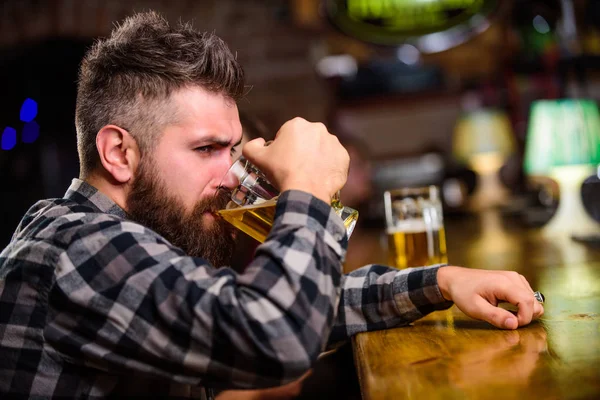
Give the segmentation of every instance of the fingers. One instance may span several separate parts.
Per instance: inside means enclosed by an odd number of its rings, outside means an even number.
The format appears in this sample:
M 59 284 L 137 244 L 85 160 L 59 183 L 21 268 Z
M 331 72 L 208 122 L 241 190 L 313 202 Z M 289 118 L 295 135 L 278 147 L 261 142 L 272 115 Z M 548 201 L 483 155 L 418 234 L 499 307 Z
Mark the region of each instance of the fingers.
M 534 292 L 534 291 L 530 285 L 529 283 L 524 276 L 519 274 L 518 276 L 525 287 L 529 289 L 533 294 Z
M 300 118 L 295 118 L 282 125 L 277 134 L 276 138 L 270 146 L 264 147 L 264 139 L 248 142 L 243 149 L 243 153 L 249 161 L 260 169 L 274 185 L 282 192 L 289 190 L 299 190 L 307 192 L 329 203 L 333 194 L 339 190 L 346 182 L 349 162 L 349 156 L 346 150 L 335 136 L 329 133 L 325 125 L 321 123 L 313 123 Z
M 536 300 L 534 301 L 532 321 L 533 320 L 537 319 L 542 316 L 544 312 L 544 306 Z M 522 285 L 525 289 L 530 291 L 533 296 L 534 291 L 531 286 L 527 280 L 523 275 L 519 274 L 517 274 L 519 280 Z
M 536 301 L 534 307 L 533 314 L 533 318 L 534 320 L 540 318 L 544 313 L 544 308 L 542 304 Z
M 514 285 L 511 281 L 507 284 L 501 284 L 496 287 L 495 297 L 506 301 L 518 307 L 517 317 L 519 327 L 530 323 L 533 317 L 534 307 L 537 302 L 531 291 L 520 286 Z
M 265 140 L 262 138 L 257 138 L 246 143 L 242 149 L 242 153 L 251 163 L 255 163 L 257 159 L 261 159 L 261 157 L 264 153 L 266 149 L 265 146 Z
M 521 326 L 529 324 L 533 318 L 533 309 L 537 302 L 529 290 L 523 289 L 505 289 L 503 294 L 498 294 L 499 297 L 518 307 L 517 318 L 519 321 L 519 326 Z
M 506 310 L 492 305 L 486 300 L 483 297 L 477 296 L 474 302 L 474 309 L 469 313 L 472 317 L 483 320 L 501 329 L 516 329 L 519 325 L 518 319 L 513 314 Z
M 533 311 L 533 315 L 532 319 L 534 320 L 539 318 L 543 315 L 544 311 L 544 309 L 543 305 L 536 300 L 534 303 Z M 519 276 L 520 278 L 526 288 L 531 291 L 533 295 L 534 291 L 529 283 L 524 276 L 520 275 Z

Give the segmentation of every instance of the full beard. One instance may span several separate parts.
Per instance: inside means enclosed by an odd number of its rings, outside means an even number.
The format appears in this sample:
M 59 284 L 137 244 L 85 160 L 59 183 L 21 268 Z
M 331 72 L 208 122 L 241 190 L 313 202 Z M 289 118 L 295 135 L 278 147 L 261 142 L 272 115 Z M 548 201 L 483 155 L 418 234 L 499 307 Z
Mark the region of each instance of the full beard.
M 136 174 L 127 202 L 128 214 L 131 219 L 153 230 L 162 236 L 175 246 L 180 248 L 188 255 L 205 259 L 214 266 L 220 266 L 229 265 L 235 246 L 235 229 L 224 220 L 218 217 L 209 224 L 204 221 L 204 213 L 209 212 L 213 213 L 225 207 L 229 199 L 225 193 L 219 192 L 216 197 L 200 200 L 191 212 L 186 212 L 185 208 L 180 199 L 175 196 L 170 196 L 167 187 L 150 165 L 143 160 Z

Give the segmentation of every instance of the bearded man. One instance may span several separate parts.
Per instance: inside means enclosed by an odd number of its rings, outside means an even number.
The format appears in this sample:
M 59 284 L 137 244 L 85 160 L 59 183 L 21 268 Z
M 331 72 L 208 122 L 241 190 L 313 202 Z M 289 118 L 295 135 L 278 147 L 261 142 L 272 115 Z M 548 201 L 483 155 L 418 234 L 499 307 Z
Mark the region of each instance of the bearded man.
M 3 398 L 95 398 L 143 396 L 181 398 L 205 396 L 203 388 L 255 389 L 285 385 L 305 375 L 328 343 L 344 340 L 358 332 L 402 325 L 454 303 L 469 315 L 510 330 L 526 324 L 543 313 L 525 279 L 515 273 L 474 270 L 442 265 L 403 270 L 377 265 L 367 266 L 345 276 L 340 271 L 348 240 L 341 220 L 330 208 L 331 197 L 346 183 L 349 155 L 324 125 L 297 118 L 284 124 L 269 147 L 259 138 L 243 146 L 244 155 L 264 171 L 281 192 L 272 231 L 243 274 L 226 267 L 234 242 L 234 231 L 214 213 L 227 201 L 218 195 L 220 182 L 232 162 L 231 154 L 243 135 L 236 103 L 246 92 L 242 69 L 223 41 L 213 34 L 198 32 L 188 25 L 172 27 L 155 12 L 135 14 L 92 47 L 81 64 L 75 120 L 81 171 L 63 198 L 38 201 L 24 216 L 9 245 L 0 254 L 0 393 Z M 499 298 L 520 305 L 517 317 L 495 306 Z

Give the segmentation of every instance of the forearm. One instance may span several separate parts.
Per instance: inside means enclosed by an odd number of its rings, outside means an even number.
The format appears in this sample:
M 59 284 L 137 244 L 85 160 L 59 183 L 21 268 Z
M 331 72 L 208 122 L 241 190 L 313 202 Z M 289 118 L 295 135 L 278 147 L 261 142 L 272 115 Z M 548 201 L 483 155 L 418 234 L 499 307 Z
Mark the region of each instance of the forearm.
M 222 297 L 218 304 L 227 304 L 230 298 L 240 303 L 239 325 L 235 329 L 222 323 L 223 319 L 216 315 L 214 320 L 221 330 L 220 337 L 226 338 L 237 332 L 244 332 L 243 337 L 251 339 L 236 354 L 236 364 L 244 369 L 255 370 L 257 365 L 262 365 L 265 377 L 279 379 L 278 384 L 287 382 L 302 375 L 313 363 L 324 348 L 333 324 L 336 307 L 340 292 L 341 264 L 345 249 L 344 227 L 339 219 L 324 202 L 311 197 L 311 212 L 303 208 L 309 204 L 303 201 L 287 201 L 298 197 L 308 199 L 307 193 L 291 192 L 285 194 L 285 204 L 278 204 L 276 222 L 266 242 L 257 248 L 256 256 L 243 275 L 239 275 L 235 284 L 221 290 Z M 231 311 L 218 309 L 226 313 Z
M 399 270 L 395 268 L 379 265 L 368 265 L 342 277 L 342 289 L 336 318 L 329 343 L 334 343 L 348 338 L 357 333 L 401 326 L 419 319 L 433 311 L 449 308 L 453 304 L 444 299 L 437 284 L 437 272 L 440 266 L 434 266 Z

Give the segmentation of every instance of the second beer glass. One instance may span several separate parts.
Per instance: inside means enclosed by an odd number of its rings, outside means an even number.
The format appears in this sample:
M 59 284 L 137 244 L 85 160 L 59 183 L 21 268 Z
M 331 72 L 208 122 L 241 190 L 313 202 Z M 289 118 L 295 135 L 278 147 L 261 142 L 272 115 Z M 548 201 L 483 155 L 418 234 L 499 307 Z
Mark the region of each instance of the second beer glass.
M 447 262 L 446 240 L 443 222 L 442 208 L 437 187 L 433 186 L 428 187 L 399 189 L 384 192 L 384 198 L 388 244 L 388 255 L 390 265 L 400 268 L 423 266 Z

